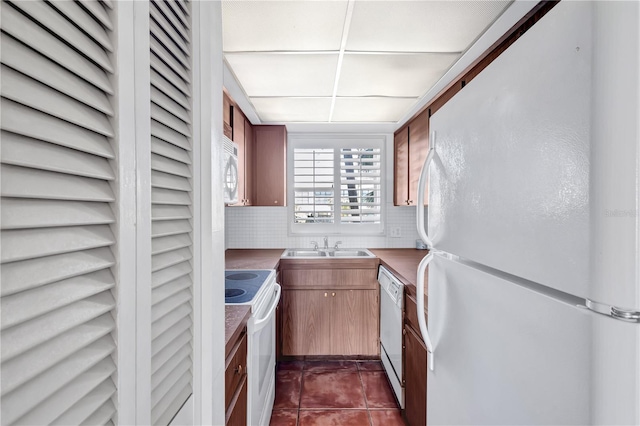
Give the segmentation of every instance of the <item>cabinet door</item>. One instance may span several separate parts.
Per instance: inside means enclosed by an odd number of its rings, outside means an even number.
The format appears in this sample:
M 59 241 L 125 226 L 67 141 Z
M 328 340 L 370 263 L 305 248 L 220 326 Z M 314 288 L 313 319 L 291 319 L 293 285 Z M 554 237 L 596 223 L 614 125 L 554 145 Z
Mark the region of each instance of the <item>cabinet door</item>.
M 251 205 L 255 203 L 254 190 L 254 155 L 255 151 L 254 146 L 254 134 L 253 127 L 249 121 L 245 119 L 244 122 L 244 152 L 245 156 L 244 173 L 244 179 L 245 188 L 244 186 L 245 201 L 244 205 Z
M 238 146 L 238 202 L 233 206 L 242 206 L 246 197 L 245 190 L 245 175 L 246 171 L 245 164 L 246 164 L 245 157 L 245 134 L 244 130 L 245 124 L 245 120 L 244 116 L 238 107 L 233 107 L 233 140 Z
M 394 136 L 394 205 L 401 206 L 408 204 L 409 196 L 408 192 L 409 188 L 409 130 L 407 126 Z
M 410 426 L 421 426 L 426 425 L 427 359 L 427 350 L 421 339 L 413 329 L 405 324 L 404 343 L 404 355 L 405 399 L 405 416 Z
M 264 206 L 286 206 L 286 143 L 287 135 L 285 126 L 255 126 L 254 130 L 255 136 L 255 148 L 256 160 L 255 164 L 256 174 L 256 196 L 255 205 Z
M 235 396 L 235 398 L 232 402 L 232 406 L 227 413 L 226 418 L 226 426 L 247 426 L 247 386 L 246 373 L 245 378 L 238 392 Z
M 377 290 L 339 290 L 330 292 L 332 300 L 331 355 L 369 355 L 374 356 L 379 355 L 378 339 L 379 335 L 379 298 Z
M 419 177 L 427 155 L 429 146 L 429 119 L 428 110 L 422 113 L 409 123 L 409 192 L 408 197 L 410 205 L 417 205 L 417 190 Z M 427 203 L 427 198 L 425 195 L 425 206 Z
M 283 355 L 331 355 L 331 299 L 329 291 L 317 290 L 286 290 L 282 292 L 283 296 L 282 325 Z

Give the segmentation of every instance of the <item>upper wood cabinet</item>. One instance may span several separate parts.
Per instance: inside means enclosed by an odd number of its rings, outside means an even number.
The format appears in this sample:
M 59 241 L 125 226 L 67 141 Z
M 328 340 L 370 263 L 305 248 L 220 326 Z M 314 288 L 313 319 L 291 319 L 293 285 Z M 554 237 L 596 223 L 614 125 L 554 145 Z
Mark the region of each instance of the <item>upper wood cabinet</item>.
M 412 206 L 417 204 L 417 190 L 419 177 L 429 149 L 429 117 L 428 110 L 427 109 L 394 135 L 394 204 L 399 206 L 406 205 Z M 427 203 L 427 196 L 425 192 L 425 206 Z
M 286 127 L 282 125 L 258 125 L 253 127 L 255 138 L 254 152 L 256 160 L 255 165 L 255 200 L 254 205 L 263 206 L 286 206 L 286 170 L 287 134 Z
M 238 107 L 233 107 L 233 140 L 238 146 L 238 202 L 232 206 L 243 206 L 252 205 L 253 193 L 253 159 L 254 157 L 253 152 L 254 146 L 252 126 Z
M 232 139 L 233 135 L 232 130 L 232 108 L 233 110 L 232 102 L 228 95 L 223 92 L 223 131 L 224 135 L 231 139 Z

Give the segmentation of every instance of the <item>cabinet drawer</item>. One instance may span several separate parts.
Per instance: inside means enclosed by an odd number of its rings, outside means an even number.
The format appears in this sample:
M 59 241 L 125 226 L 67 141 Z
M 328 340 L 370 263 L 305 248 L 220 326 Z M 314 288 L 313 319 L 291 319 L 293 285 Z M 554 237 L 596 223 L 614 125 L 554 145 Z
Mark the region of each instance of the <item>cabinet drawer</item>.
M 228 408 L 236 391 L 246 375 L 247 347 L 246 329 L 245 329 L 238 340 L 238 342 L 229 355 L 226 362 L 225 379 L 225 407 Z
M 409 324 L 413 329 L 419 332 L 420 331 L 417 313 L 417 302 L 415 298 L 411 295 L 405 293 L 405 322 Z M 427 302 L 425 299 L 425 309 L 424 313 L 426 317 L 427 312 L 426 308 L 427 306 Z M 428 318 L 424 318 L 427 320 L 428 324 Z
M 289 289 L 323 289 L 327 290 L 334 289 L 369 289 L 374 290 L 378 288 L 377 277 L 377 271 L 374 269 L 314 269 L 300 270 L 292 269 L 283 271 L 283 287 Z
M 236 391 L 231 401 L 231 406 L 227 408 L 225 422 L 226 426 L 247 426 L 247 386 L 246 373 L 240 384 L 240 386 Z

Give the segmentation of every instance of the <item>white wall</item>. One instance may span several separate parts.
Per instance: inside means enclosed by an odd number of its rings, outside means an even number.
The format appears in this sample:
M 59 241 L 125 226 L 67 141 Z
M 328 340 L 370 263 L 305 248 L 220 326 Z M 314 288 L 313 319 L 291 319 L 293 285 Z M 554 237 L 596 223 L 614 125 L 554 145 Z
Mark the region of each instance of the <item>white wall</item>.
M 225 234 L 226 248 L 278 248 L 311 247 L 311 241 L 317 241 L 321 244 L 322 236 L 314 235 L 289 234 L 288 217 L 288 207 L 225 207 Z M 385 159 L 386 163 L 385 184 L 386 191 L 385 214 L 385 235 L 368 236 L 358 235 L 329 235 L 329 242 L 331 246 L 338 240 L 343 242 L 342 247 L 391 248 L 415 248 L 415 240 L 419 238 L 416 229 L 416 207 L 399 207 L 393 206 L 393 134 L 386 134 Z M 395 228 L 400 228 L 400 237 L 391 237 L 391 231 Z

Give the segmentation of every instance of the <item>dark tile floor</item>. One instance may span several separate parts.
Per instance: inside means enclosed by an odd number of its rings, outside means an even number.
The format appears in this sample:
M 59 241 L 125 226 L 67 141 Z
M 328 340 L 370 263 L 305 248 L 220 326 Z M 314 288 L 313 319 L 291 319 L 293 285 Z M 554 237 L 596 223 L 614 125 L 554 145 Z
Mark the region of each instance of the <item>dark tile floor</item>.
M 354 426 L 405 426 L 404 421 L 392 390 L 379 361 L 347 361 L 343 360 L 333 361 L 293 361 L 278 363 L 275 401 L 270 426 L 339 426 L 343 425 Z

